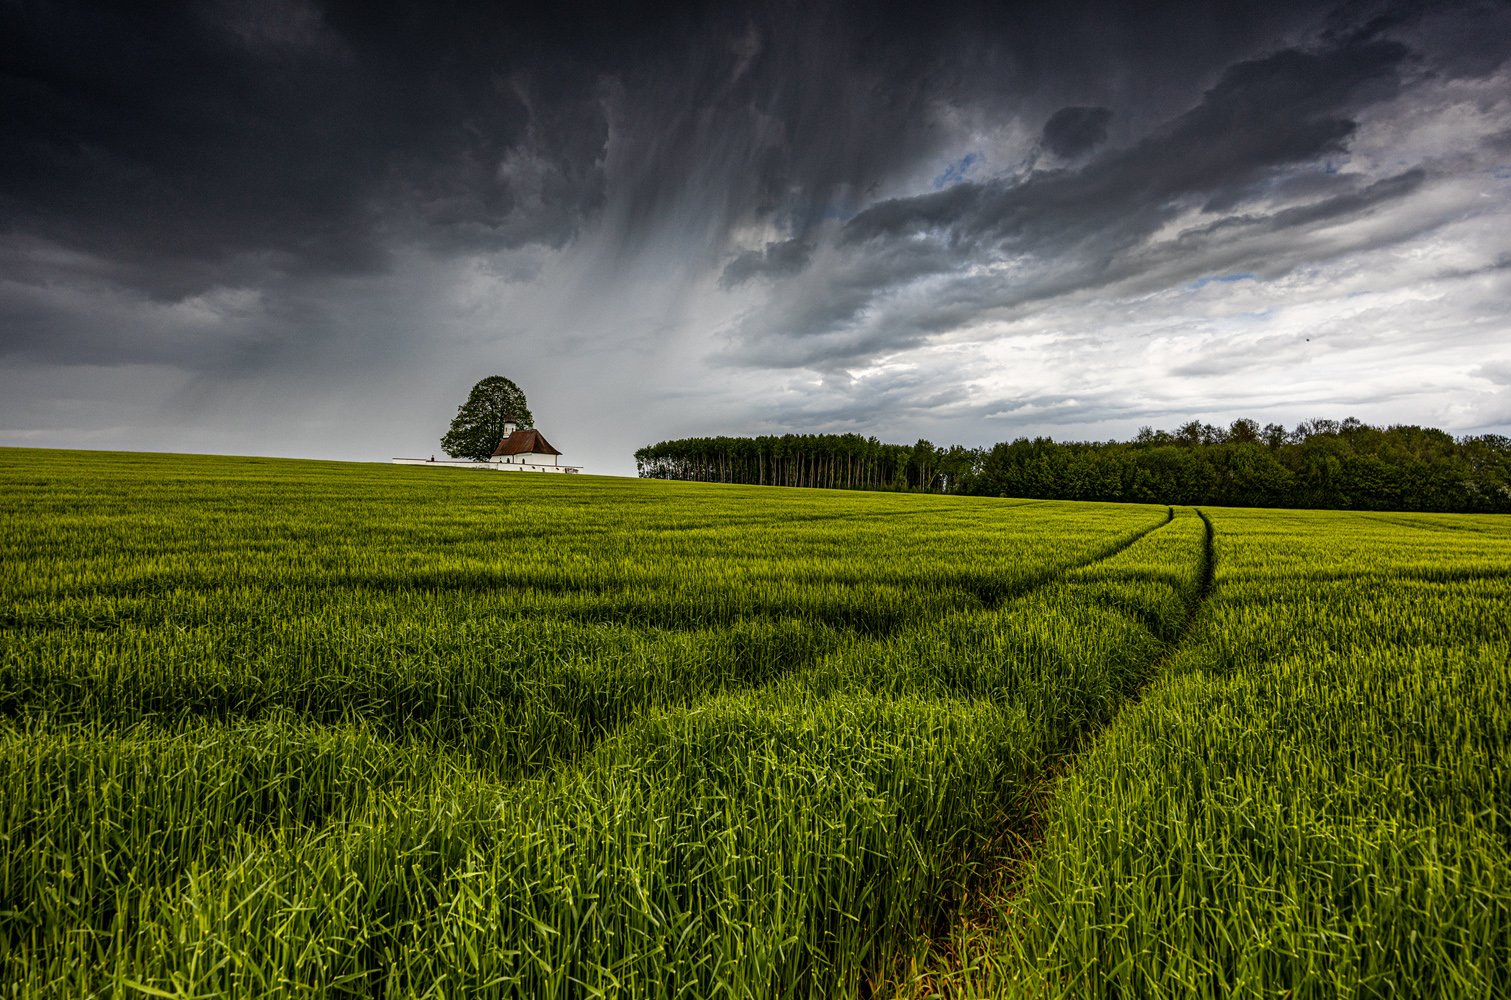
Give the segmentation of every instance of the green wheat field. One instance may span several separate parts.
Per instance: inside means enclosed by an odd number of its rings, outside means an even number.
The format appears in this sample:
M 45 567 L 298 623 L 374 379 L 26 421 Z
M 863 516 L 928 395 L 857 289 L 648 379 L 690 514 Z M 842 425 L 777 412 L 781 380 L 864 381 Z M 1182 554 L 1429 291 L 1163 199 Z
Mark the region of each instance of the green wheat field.
M 1507 997 L 1511 990 L 1511 524 L 1506 517 L 1192 508 L 808 490 L 257 459 L 0 449 L 0 997 L 1391 997 Z

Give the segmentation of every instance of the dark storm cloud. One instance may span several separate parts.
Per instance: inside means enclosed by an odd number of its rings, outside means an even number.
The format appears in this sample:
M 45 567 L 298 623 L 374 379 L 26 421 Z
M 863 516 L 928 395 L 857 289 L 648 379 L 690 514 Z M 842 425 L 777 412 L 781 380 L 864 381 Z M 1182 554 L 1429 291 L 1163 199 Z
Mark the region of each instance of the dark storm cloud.
M 1343 246 L 1382 246 L 1436 223 L 1442 212 L 1379 233 L 1347 228 L 1400 205 L 1426 204 L 1455 167 L 1406 152 L 1347 169 L 1369 112 L 1387 105 L 1409 118 L 1417 92 L 1445 81 L 1483 81 L 1504 62 L 1511 30 L 1507 4 L 1139 2 L 905 4 L 746 2 L 516 4 L 374 0 L 230 0 L 145 4 L 0 2 L 0 357 L 42 365 L 161 365 L 215 379 L 319 377 L 361 385 L 367 369 L 403 367 L 452 335 L 481 350 L 506 330 L 544 352 L 572 343 L 655 345 L 662 336 L 706 350 L 722 335 L 735 368 L 836 370 L 1065 295 L 1119 289 L 1142 293 L 1232 273 L 1275 277 Z M 938 382 L 894 372 L 871 397 L 918 407 L 964 405 Z M 552 304 L 517 313 L 498 304 L 498 287 L 551 287 Z M 582 361 L 582 385 L 615 379 L 603 349 Z M 727 311 L 684 318 L 690 287 Z M 1070 393 L 1047 389 L 1035 406 L 1060 406 Z
M 768 242 L 763 249 L 746 251 L 740 254 L 724 268 L 720 280 L 721 287 L 728 288 L 735 287 L 757 276 L 779 277 L 799 273 L 808 263 L 812 254 L 813 246 L 799 239 L 792 239 L 787 241 Z
M 1206 70 L 1172 58 L 1172 31 L 1197 38 L 1212 61 L 1253 45 L 1253 34 L 1297 19 L 1284 5 L 1224 16 L 1190 5 L 1064 7 L 973 5 L 922 13 L 906 5 L 525 5 L 224 0 L 209 4 L 9 3 L 0 8 L 0 222 L 97 257 L 123 283 L 173 298 L 219 283 L 380 270 L 396 240 L 453 248 L 560 245 L 605 205 L 610 165 L 622 238 L 629 246 L 668 212 L 698 210 L 718 233 L 752 215 L 773 215 L 797 237 L 837 212 L 852 212 L 895 170 L 931 154 L 936 135 L 932 113 L 942 106 L 1053 101 L 1069 80 L 1088 91 L 1104 91 L 1116 69 L 1106 57 L 1140 51 L 1157 68 L 1147 87 L 1179 94 Z
M 1121 229 L 1112 239 L 1123 242 L 1159 223 L 1181 198 L 1204 197 L 1209 208 L 1229 207 L 1276 171 L 1342 149 L 1355 124 L 1348 115 L 1364 102 L 1392 95 L 1397 85 L 1397 68 L 1408 52 L 1400 43 L 1378 42 L 1314 53 L 1291 50 L 1229 68 L 1196 107 L 1147 139 L 1079 170 L 1046 171 L 1021 182 L 1015 179 L 980 184 L 964 183 L 939 194 L 884 202 L 856 216 L 845 228 L 849 242 L 948 230 L 951 247 L 978 241 L 1073 241 Z
M 1045 124 L 1041 134 L 1041 145 L 1049 151 L 1062 158 L 1074 158 L 1092 150 L 1106 141 L 1112 114 L 1109 108 L 1072 106 L 1063 108 L 1054 114 Z
M 775 319 L 765 315 L 747 323 L 747 356 L 757 364 L 844 364 L 880 351 L 908 347 L 994 308 L 1019 305 L 1146 274 L 1157 287 L 1237 264 L 1228 246 L 1233 233 L 1295 229 L 1362 212 L 1417 190 L 1426 175 L 1418 168 L 1368 184 L 1356 176 L 1317 175 L 1316 163 L 1346 150 L 1359 108 L 1395 97 L 1410 49 L 1396 41 L 1355 39 L 1313 51 L 1290 49 L 1228 67 L 1194 107 L 1126 148 L 1109 151 L 1081 166 L 958 184 L 937 193 L 883 201 L 858 213 L 841 230 L 844 278 L 814 286 L 812 299 L 787 298 Z M 1195 209 L 1213 217 L 1162 248 L 1150 246 L 1151 237 L 1174 218 Z M 885 308 L 898 289 L 928 278 L 938 279 L 923 304 Z M 1280 274 L 1294 262 L 1266 246 L 1254 267 Z M 1003 273 L 972 277 L 973 269 L 1000 264 Z M 785 332 L 763 336 L 761 325 Z M 1303 202 L 1275 207 L 1276 199 Z
M 412 218 L 437 237 L 449 230 L 495 235 L 503 241 L 564 239 L 570 224 L 559 217 L 601 196 L 593 167 L 606 130 L 588 86 L 510 77 L 520 62 L 503 50 L 496 62 L 478 63 L 450 42 L 466 24 L 436 24 L 421 10 L 321 8 L 292 0 L 270 3 L 238 2 L 146 6 L 9 4 L 2 13 L 6 57 L 0 82 L 4 154 L 0 162 L 0 211 L 8 225 L 109 260 L 119 281 L 170 298 L 219 282 L 257 280 L 271 273 L 325 274 L 370 271 L 385 263 L 385 235 Z

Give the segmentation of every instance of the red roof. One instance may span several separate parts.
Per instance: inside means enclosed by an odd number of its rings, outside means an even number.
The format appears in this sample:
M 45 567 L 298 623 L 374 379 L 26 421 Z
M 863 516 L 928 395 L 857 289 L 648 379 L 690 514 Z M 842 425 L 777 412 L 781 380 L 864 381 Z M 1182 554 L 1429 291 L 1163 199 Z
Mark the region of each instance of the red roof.
M 493 454 L 494 457 L 528 453 L 552 455 L 563 454 L 550 445 L 537 429 L 514 431 L 500 442 Z

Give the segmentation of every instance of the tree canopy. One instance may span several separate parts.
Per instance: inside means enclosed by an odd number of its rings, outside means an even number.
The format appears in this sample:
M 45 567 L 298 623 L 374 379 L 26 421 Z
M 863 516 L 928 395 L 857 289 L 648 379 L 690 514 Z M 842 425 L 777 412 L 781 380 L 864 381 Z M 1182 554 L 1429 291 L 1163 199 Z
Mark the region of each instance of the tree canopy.
M 490 376 L 475 384 L 441 441 L 442 449 L 451 457 L 483 461 L 490 457 L 504 436 L 504 422 L 512 417 L 520 430 L 534 427 L 524 392 L 511 380 L 501 376 Z
M 960 492 L 962 478 L 979 463 L 980 453 L 958 446 L 948 449 L 936 448 L 930 441 L 920 440 L 913 446 L 889 444 L 854 434 L 832 435 L 790 435 L 749 438 L 714 437 L 667 441 L 640 449 L 635 454 L 640 477 L 754 484 L 856 489 Z
M 1456 439 L 1441 430 L 1405 425 L 1374 427 L 1352 419 L 1305 421 L 1294 429 L 1242 419 L 1225 428 L 1193 421 L 1171 433 L 1144 428 L 1132 442 L 1054 442 L 1048 438 L 1022 439 L 988 448 L 941 448 L 922 440 L 912 446 L 889 444 L 851 434 L 740 438 L 695 438 L 662 442 L 639 450 L 635 455 L 640 476 L 733 483 L 860 489 L 913 490 L 1003 497 L 1307 508 L 1511 513 L 1511 439 L 1493 434 Z

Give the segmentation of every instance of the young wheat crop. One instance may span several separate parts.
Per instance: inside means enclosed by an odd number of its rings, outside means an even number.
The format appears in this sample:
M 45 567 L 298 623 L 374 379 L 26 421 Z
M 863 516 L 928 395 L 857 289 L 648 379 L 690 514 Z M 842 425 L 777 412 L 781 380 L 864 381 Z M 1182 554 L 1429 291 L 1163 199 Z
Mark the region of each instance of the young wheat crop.
M 1504 995 L 1508 908 L 1506 584 L 1511 535 L 1494 517 L 1219 511 L 459 472 L 305 462 L 0 450 L 0 981 L 13 996 L 444 997 L 823 997 L 979 990 L 1029 995 Z M 941 971 L 938 950 L 985 894 L 997 903 L 995 955 Z
M 1165 508 L 992 501 L 606 480 L 554 480 L 287 462 L 6 452 L 0 755 L 4 977 L 21 994 L 111 995 L 134 989 L 195 996 L 827 996 L 886 987 L 944 917 L 1004 830 L 1024 822 L 1039 775 L 1140 683 L 1192 599 L 1200 522 Z
M 1511 991 L 1511 667 L 1511 524 L 1492 516 L 1218 510 L 1209 512 L 1215 531 L 1216 581 L 1193 635 L 1139 702 L 1111 727 L 1058 790 L 1032 888 L 1008 921 L 1009 976 L 981 988 L 1032 996 L 1506 997 Z

